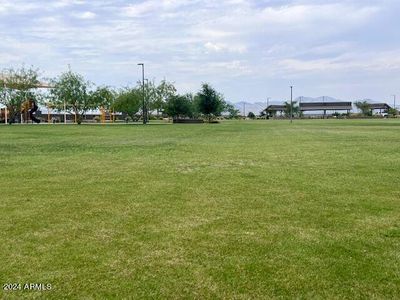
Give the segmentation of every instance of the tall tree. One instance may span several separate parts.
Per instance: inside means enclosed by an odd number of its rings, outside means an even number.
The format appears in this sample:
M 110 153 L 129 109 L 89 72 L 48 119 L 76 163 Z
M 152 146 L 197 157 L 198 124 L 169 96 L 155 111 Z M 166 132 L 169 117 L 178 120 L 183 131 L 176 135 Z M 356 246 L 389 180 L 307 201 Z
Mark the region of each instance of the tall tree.
M 299 106 L 297 105 L 297 101 L 292 101 L 292 105 L 290 102 L 285 102 L 284 105 L 285 107 L 284 112 L 286 117 L 290 117 L 291 112 L 292 112 L 292 116 L 299 116 L 300 110 Z
M 12 124 L 19 113 L 20 113 L 22 104 L 26 101 L 29 100 L 36 102 L 40 102 L 42 98 L 42 95 L 36 88 L 40 86 L 39 75 L 39 70 L 32 67 L 28 68 L 23 67 L 19 69 L 3 69 L 0 76 L 0 103 L 6 106 L 8 110 L 8 118 L 9 124 Z
M 366 116 L 370 116 L 372 115 L 372 111 L 368 102 L 364 100 L 365 101 L 359 101 L 355 102 L 355 106 L 361 111 L 362 115 Z
M 109 87 L 105 86 L 101 87 L 98 87 L 95 91 L 94 90 L 91 96 L 93 97 L 93 102 L 107 110 L 113 109 L 112 108 L 113 104 L 116 98 L 116 92 Z
M 254 119 L 256 119 L 256 115 L 252 112 L 249 112 L 247 118 Z
M 389 108 L 387 113 L 389 114 L 387 115 L 395 116 L 399 114 L 399 111 L 398 110 L 394 108 Z
M 141 110 L 142 106 L 142 91 L 140 87 L 135 88 L 126 88 L 120 91 L 116 98 L 114 103 L 112 107 L 115 111 L 123 113 L 127 115 L 134 121 L 137 117 L 137 113 Z
M 207 83 L 203 83 L 201 90 L 197 94 L 197 100 L 196 100 L 199 111 L 207 117 L 209 122 L 210 122 L 213 117 L 220 116 L 223 111 L 225 107 L 225 102 L 223 98 L 222 94 L 219 93 Z
M 154 83 L 154 82 L 146 80 L 144 87 L 145 97 L 145 102 L 146 114 L 147 118 L 150 118 L 151 112 L 151 111 L 155 109 L 153 107 L 153 103 L 155 102 L 156 96 L 156 87 Z M 139 80 L 137 87 L 139 89 L 140 93 L 143 93 L 143 87 L 141 82 Z
M 227 103 L 225 106 L 224 111 L 228 113 L 228 118 L 231 119 L 235 119 L 239 117 L 240 111 L 237 109 L 236 109 L 234 105 Z
M 82 75 L 73 72 L 69 70 L 58 77 L 52 80 L 52 85 L 53 87 L 50 92 L 50 100 L 52 105 L 58 110 L 63 110 L 65 106 L 67 112 L 75 115 L 77 124 L 80 124 L 86 112 L 92 109 L 97 109 L 99 106 L 99 102 L 101 99 L 95 92 L 90 90 L 93 85 L 92 83 L 84 79 Z
M 184 117 L 190 117 L 193 115 L 191 99 L 186 95 L 185 96 L 179 95 L 173 95 L 168 98 L 166 103 L 165 105 L 164 112 L 169 116 L 175 119 L 176 119 Z
M 152 95 L 150 108 L 157 111 L 157 116 L 163 109 L 165 104 L 169 98 L 175 95 L 176 95 L 176 91 L 177 91 L 173 83 L 165 80 L 162 80 L 158 86 L 154 88 Z

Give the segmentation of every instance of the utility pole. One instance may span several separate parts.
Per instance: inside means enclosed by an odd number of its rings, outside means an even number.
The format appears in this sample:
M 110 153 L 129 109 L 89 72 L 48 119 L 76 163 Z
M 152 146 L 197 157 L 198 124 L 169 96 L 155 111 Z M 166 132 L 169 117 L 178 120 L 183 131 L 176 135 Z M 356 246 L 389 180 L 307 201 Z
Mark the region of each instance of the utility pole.
M 290 108 L 290 123 L 294 122 L 293 121 L 293 86 L 290 86 L 291 92 Z
M 145 94 L 144 71 L 144 63 L 138 63 L 138 65 L 142 67 L 142 87 L 143 97 L 142 108 L 142 112 L 143 124 L 145 125 L 147 120 L 146 119 L 146 115 L 145 98 Z

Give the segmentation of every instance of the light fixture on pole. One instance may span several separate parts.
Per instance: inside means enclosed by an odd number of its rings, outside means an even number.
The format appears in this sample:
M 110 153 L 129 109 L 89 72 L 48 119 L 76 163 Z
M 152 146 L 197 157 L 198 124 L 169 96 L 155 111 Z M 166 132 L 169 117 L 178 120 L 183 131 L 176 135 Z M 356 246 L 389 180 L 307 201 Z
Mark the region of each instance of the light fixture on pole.
M 142 112 L 143 124 L 146 124 L 146 115 L 145 98 L 145 94 L 144 77 L 144 63 L 138 63 L 138 65 L 142 67 L 142 87 L 143 97 L 142 108 Z

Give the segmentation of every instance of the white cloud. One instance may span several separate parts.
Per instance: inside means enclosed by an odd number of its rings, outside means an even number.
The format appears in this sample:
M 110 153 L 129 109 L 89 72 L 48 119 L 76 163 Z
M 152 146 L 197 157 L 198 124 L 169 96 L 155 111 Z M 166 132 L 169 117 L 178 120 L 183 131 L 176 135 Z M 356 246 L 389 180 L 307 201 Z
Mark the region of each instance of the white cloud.
M 0 14 L 6 15 L 17 14 L 23 14 L 39 8 L 38 4 L 36 3 L 19 1 L 1 0 L 0 1 Z
M 129 17 L 142 17 L 147 15 L 151 13 L 156 15 L 162 13 L 166 11 L 171 11 L 180 7 L 186 5 L 190 3 L 190 1 L 180 0 L 157 0 L 159 1 L 152 0 L 148 0 L 135 4 L 131 4 L 126 6 L 122 8 L 122 15 Z
M 74 14 L 75 17 L 81 19 L 85 20 L 94 19 L 96 16 L 96 14 L 92 12 L 88 11 L 80 13 L 77 14 Z
M 58 0 L 54 1 L 51 1 L 53 2 L 48 4 L 55 8 L 63 8 L 74 5 L 81 5 L 85 4 L 85 1 L 81 0 Z
M 137 4 L 132 4 L 127 6 L 122 9 L 122 14 L 128 17 L 138 17 L 143 16 L 143 15 L 153 11 L 158 7 L 157 3 L 152 1 L 149 1 Z
M 345 23 L 353 23 L 353 24 L 367 21 L 369 17 L 378 11 L 380 7 L 372 6 L 361 7 L 354 5 L 344 3 L 309 5 L 299 5 L 276 7 L 268 7 L 262 10 L 261 14 L 268 23 L 292 24 L 296 26 L 301 26 L 316 22 L 333 22 L 342 24 Z
M 284 59 L 278 62 L 280 67 L 289 73 L 298 75 L 305 72 L 331 72 L 338 71 L 345 72 L 352 71 L 365 72 L 400 71 L 400 48 L 396 51 L 386 51 L 378 53 L 369 51 L 362 54 L 356 52 L 354 53 L 347 53 L 341 56 L 321 59 L 310 59 L 306 60 L 296 59 Z
M 237 45 L 233 44 L 231 45 L 223 43 L 216 43 L 208 42 L 204 44 L 204 46 L 208 51 L 215 52 L 225 52 L 242 53 L 246 52 L 246 46 L 242 45 Z

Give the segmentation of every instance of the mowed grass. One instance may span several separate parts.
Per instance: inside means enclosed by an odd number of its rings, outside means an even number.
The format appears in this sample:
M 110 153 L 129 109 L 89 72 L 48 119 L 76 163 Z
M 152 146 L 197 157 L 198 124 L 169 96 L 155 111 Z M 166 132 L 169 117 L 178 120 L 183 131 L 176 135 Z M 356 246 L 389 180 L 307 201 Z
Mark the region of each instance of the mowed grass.
M 0 298 L 43 298 L 50 299 L 73 298 L 195 298 L 199 299 L 300 298 L 394 299 L 400 297 L 400 120 L 302 120 L 290 124 L 286 121 L 241 121 L 196 125 L 157 125 L 79 126 L 49 125 L 27 126 L 0 126 L 0 283 L 51 283 L 51 291 L 0 291 Z

